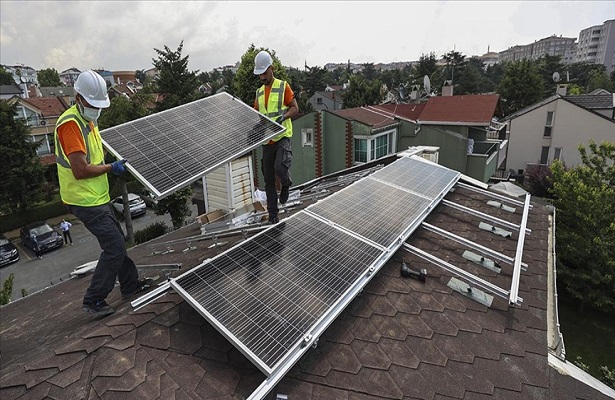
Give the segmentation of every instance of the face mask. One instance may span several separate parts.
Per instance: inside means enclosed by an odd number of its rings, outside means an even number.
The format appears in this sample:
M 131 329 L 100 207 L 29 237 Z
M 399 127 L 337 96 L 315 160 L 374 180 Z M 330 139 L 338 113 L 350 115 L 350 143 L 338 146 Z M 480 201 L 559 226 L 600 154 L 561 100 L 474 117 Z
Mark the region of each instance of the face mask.
M 77 102 L 79 111 L 85 120 L 94 122 L 95 121 L 99 118 L 101 111 L 101 109 L 97 109 L 83 106 L 82 104 L 78 103 Z

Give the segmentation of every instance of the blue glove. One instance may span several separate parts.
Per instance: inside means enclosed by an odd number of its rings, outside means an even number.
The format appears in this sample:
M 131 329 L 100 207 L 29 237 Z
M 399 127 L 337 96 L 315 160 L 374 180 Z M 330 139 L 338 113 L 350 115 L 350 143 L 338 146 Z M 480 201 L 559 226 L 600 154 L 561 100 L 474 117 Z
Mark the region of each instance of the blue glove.
M 111 165 L 112 168 L 111 171 L 114 175 L 120 175 L 124 173 L 125 172 L 125 168 L 124 164 L 128 161 L 125 159 L 121 159 L 123 160 L 118 160 L 113 162 Z
M 281 124 L 282 124 L 282 123 L 286 118 L 284 114 L 280 116 L 276 119 L 276 123 Z

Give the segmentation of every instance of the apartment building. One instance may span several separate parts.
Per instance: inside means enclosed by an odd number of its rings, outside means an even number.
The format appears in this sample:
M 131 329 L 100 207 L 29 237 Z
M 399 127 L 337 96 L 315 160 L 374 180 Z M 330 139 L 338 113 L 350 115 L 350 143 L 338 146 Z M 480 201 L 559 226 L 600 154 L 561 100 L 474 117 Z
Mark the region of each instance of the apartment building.
M 576 53 L 575 62 L 586 62 L 605 65 L 608 74 L 615 70 L 615 19 L 605 21 L 602 25 L 592 26 L 581 31 L 579 35 L 579 39 Z
M 561 57 L 562 63 L 567 64 L 575 62 L 576 46 L 576 38 L 570 38 L 553 35 L 549 37 L 541 39 L 531 44 L 514 46 L 499 53 L 499 58 L 500 62 L 509 61 L 517 61 L 525 59 L 536 60 L 547 55 Z

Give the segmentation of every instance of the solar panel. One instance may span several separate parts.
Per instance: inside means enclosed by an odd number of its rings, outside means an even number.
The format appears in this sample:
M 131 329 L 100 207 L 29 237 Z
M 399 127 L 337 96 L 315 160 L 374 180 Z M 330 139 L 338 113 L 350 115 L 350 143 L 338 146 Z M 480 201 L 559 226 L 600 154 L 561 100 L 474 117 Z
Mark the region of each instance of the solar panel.
M 319 202 L 308 207 L 307 210 L 339 225 L 386 248 L 395 242 L 404 231 L 421 215 L 426 216 L 425 212 L 431 201 L 412 193 L 373 179 L 367 178 L 359 181 Z
M 117 126 L 103 130 L 101 134 L 105 147 L 119 159 L 128 159 L 128 170 L 145 186 L 158 197 L 162 198 L 188 185 L 205 174 L 255 148 L 283 131 L 284 128 L 268 119 L 238 99 L 224 92 Z
M 381 254 L 380 250 L 305 213 L 301 212 L 245 242 L 216 257 L 203 266 L 175 280 L 179 292 L 206 318 L 226 332 L 233 341 L 241 343 L 241 350 L 266 373 L 270 373 L 291 348 L 297 346 L 310 329 L 355 283 L 359 276 L 365 273 Z
M 438 197 L 443 189 L 448 186 L 450 189 L 449 183 L 456 180 L 460 176 L 459 172 L 434 164 L 410 157 L 403 157 L 371 175 L 372 179 L 377 179 L 400 187 L 423 196 L 430 199 L 434 199 Z

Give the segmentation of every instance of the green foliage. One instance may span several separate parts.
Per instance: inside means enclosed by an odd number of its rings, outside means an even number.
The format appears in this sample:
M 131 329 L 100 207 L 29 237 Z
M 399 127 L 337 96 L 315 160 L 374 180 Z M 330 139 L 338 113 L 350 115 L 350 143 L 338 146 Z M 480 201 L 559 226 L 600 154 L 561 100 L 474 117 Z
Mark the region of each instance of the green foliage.
M 615 88 L 615 86 L 606 72 L 606 71 L 594 70 L 589 73 L 587 87 L 587 92 L 589 93 L 597 89 L 604 89 L 608 91 L 613 92 Z
M 194 189 L 190 186 L 183 189 L 179 190 L 168 196 L 160 200 L 155 211 L 156 215 L 163 215 L 168 212 L 170 214 L 174 229 L 178 229 L 185 225 L 186 218 L 191 215 L 191 209 L 189 205 L 189 201 L 194 193 Z
M 37 76 L 38 82 L 41 87 L 57 87 L 62 85 L 58 71 L 53 68 L 42 69 L 42 70 L 38 71 Z
M 575 361 L 573 361 L 573 365 L 574 364 L 579 368 L 585 372 L 589 373 L 590 366 L 584 363 L 581 356 L 577 356 Z
M 601 366 L 600 369 L 602 376 L 601 381 L 610 387 L 614 389 L 615 389 L 615 370 L 611 370 L 606 366 Z
M 181 41 L 176 51 L 172 51 L 165 45 L 164 50 L 154 49 L 158 55 L 158 59 L 151 59 L 159 74 L 159 78 L 156 82 L 156 89 L 163 97 L 163 101 L 157 104 L 157 111 L 162 111 L 196 100 L 199 96 L 198 88 L 199 84 L 197 77 L 198 71 L 189 72 L 187 68 L 189 56 L 182 57 L 183 41 Z
M 535 103 L 539 101 L 543 98 L 543 90 L 544 84 L 535 64 L 531 61 L 527 60 L 522 60 L 507 64 L 503 77 L 499 85 L 498 90 L 504 101 L 504 109 L 507 114 L 511 114 Z
M 553 76 L 554 72 L 558 72 L 560 76 L 564 76 L 563 80 L 565 79 L 564 66 L 561 62 L 561 57 L 557 56 L 545 55 L 545 56 L 536 61 L 537 70 L 543 81 L 543 92 L 542 97 L 546 98 L 555 94 L 557 85 L 553 80 Z
M 590 93 L 587 90 L 589 82 L 591 76 L 593 71 L 606 72 L 606 67 L 602 64 L 597 64 L 586 62 L 582 62 L 570 64 L 565 66 L 566 71 L 570 78 L 569 83 L 572 83 L 583 89 L 582 95 L 584 93 Z M 562 77 L 565 76 L 560 73 Z
M 23 211 L 18 211 L 8 214 L 0 216 L 0 225 L 3 231 L 7 231 L 19 228 L 29 223 L 49 219 L 66 213 L 67 209 L 60 200 L 59 195 L 55 194 L 56 198 L 52 201 L 41 205 L 34 205 Z
M 529 193 L 533 196 L 547 198 L 545 197 L 550 197 L 550 191 L 553 185 L 552 173 L 549 167 L 544 165 L 535 165 L 531 166 L 528 166 L 525 177 L 524 184 Z
M 43 198 L 41 188 L 44 183 L 44 169 L 35 153 L 39 145 L 31 141 L 30 129 L 22 119 L 15 119 L 17 112 L 17 102 L 11 103 L 0 99 L 0 155 L 0 169 L 2 173 L 0 177 L 0 182 L 2 189 L 0 193 L 0 213 L 9 214 L 18 210 L 25 210 Z
M 438 70 L 437 64 L 437 60 L 434 52 L 432 52 L 428 55 L 422 54 L 419 59 L 417 64 L 415 68 L 415 77 L 422 79 L 426 75 L 432 78 L 432 75 Z
M 3 282 L 3 286 L 1 291 L 0 289 L 0 306 L 5 305 L 9 303 L 12 295 L 13 287 L 14 275 L 12 272 L 7 279 Z
M 168 227 L 163 221 L 159 221 L 152 224 L 147 225 L 144 229 L 140 230 L 135 233 L 135 244 L 140 244 L 156 238 L 161 236 L 170 231 Z
M 103 110 L 98 121 L 99 129 L 102 130 L 111 127 L 143 117 L 147 115 L 148 111 L 145 105 L 149 98 L 147 95 L 140 94 L 136 94 L 129 99 L 124 96 L 118 96 L 112 99 L 109 107 Z
M 554 205 L 557 209 L 557 263 L 558 279 L 568 293 L 582 304 L 606 312 L 615 311 L 615 144 L 611 142 L 604 142 L 599 145 L 590 140 L 589 152 L 582 144 L 579 148 L 583 164 L 567 170 L 559 160 L 552 164 Z
M 273 60 L 273 70 L 275 78 L 288 81 L 286 70 L 277 57 L 275 51 L 264 48 L 256 48 L 252 43 L 242 56 L 240 65 L 234 77 L 233 83 L 234 95 L 248 105 L 252 107 L 254 103 L 256 90 L 261 86 L 260 79 L 253 73 L 254 69 L 254 57 L 262 50 L 267 51 L 271 56 Z
M 14 85 L 15 81 L 11 72 L 7 71 L 3 66 L 0 66 L 0 85 Z
M 382 98 L 381 89 L 382 84 L 379 80 L 369 81 L 362 75 L 355 75 L 350 78 L 350 85 L 342 96 L 344 102 L 343 104 L 343 108 L 353 108 L 362 106 L 379 104 Z

